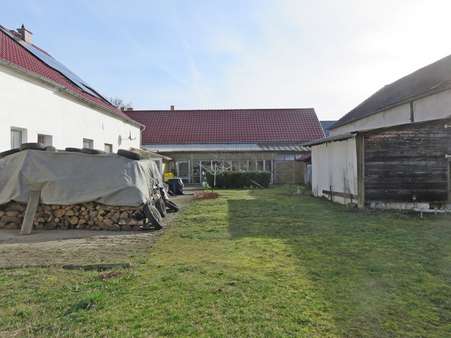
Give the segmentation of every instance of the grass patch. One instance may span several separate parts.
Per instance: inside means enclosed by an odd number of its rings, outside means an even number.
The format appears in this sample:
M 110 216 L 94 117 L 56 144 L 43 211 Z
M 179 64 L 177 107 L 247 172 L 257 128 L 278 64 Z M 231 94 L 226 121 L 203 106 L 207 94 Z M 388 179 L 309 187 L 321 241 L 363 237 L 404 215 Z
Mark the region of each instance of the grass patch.
M 66 271 L 57 268 L 8 270 L 0 271 L 0 335 L 80 337 L 91 336 L 322 336 L 349 336 L 406 337 L 410 336 L 447 337 L 451 331 L 451 218 L 447 216 L 429 216 L 424 219 L 404 213 L 365 211 L 350 209 L 306 196 L 292 195 L 289 187 L 260 190 L 221 191 L 219 199 L 197 201 L 187 208 L 172 227 L 163 235 L 146 257 L 136 257 L 133 268 L 105 277 L 98 272 Z

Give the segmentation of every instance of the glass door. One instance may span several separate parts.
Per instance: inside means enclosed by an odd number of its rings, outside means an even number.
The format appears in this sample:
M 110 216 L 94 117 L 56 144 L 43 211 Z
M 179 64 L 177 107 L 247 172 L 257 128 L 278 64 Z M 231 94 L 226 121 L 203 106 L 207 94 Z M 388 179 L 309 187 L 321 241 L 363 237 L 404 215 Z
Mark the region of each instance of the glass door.
M 200 167 L 200 163 L 198 160 L 194 160 L 196 161 L 193 161 L 192 172 L 191 182 L 194 183 L 200 183 L 201 172 Z
M 176 166 L 177 172 L 177 176 L 183 180 L 184 182 L 188 182 L 190 181 L 189 172 L 189 161 L 177 161 Z

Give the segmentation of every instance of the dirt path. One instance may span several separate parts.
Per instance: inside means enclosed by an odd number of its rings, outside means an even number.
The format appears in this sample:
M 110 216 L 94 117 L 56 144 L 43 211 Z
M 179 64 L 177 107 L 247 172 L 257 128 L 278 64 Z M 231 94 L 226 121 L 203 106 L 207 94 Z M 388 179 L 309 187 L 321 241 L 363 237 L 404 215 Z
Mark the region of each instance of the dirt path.
M 0 235 L 0 268 L 27 266 L 38 266 L 72 264 L 122 263 L 127 262 L 134 256 L 146 253 L 152 246 L 156 239 L 165 230 L 153 232 L 120 232 L 65 230 L 49 230 L 36 232 L 28 236 L 19 236 L 16 230 L 1 230 Z M 190 194 L 173 198 L 177 205 L 183 209 L 193 200 Z M 179 213 L 167 214 L 164 221 L 167 226 L 171 224 Z

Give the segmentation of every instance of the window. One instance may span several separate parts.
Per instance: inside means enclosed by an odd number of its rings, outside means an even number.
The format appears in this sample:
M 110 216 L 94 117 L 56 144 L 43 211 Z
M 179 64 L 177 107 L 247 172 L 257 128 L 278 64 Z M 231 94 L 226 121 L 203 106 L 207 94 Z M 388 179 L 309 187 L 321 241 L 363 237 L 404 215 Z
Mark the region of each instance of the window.
M 53 137 L 50 135 L 38 134 L 37 142 L 45 146 L 52 146 L 53 144 Z
M 256 171 L 256 165 L 257 161 L 252 160 L 250 161 L 249 162 L 249 171 Z
M 239 161 L 232 161 L 232 171 L 234 172 L 239 171 Z
M 189 162 L 187 161 L 178 161 L 177 164 L 177 176 L 180 176 L 178 177 L 188 179 L 189 177 Z
M 249 161 L 247 160 L 243 160 L 241 161 L 240 162 L 240 171 L 248 171 L 249 169 Z
M 222 160 L 212 160 L 212 170 L 221 171 L 225 168 L 222 167 L 224 167 L 223 162 Z
M 26 129 L 12 127 L 11 130 L 11 149 L 18 148 L 22 145 L 22 144 L 27 142 L 27 133 Z
M 232 161 L 224 161 L 224 171 L 232 171 Z
M 202 170 L 205 171 L 210 171 L 212 167 L 211 166 L 211 161 L 201 161 Z
M 270 160 L 265 160 L 265 171 L 272 172 L 272 161 Z
M 113 151 L 113 146 L 114 145 L 110 144 L 105 143 L 104 146 L 104 151 L 108 153 L 112 153 Z
M 200 161 L 196 160 L 192 162 L 192 173 L 191 182 L 194 183 L 200 183 L 200 179 L 201 175 L 200 170 Z
M 93 149 L 94 147 L 94 141 L 90 139 L 83 138 L 83 148 Z

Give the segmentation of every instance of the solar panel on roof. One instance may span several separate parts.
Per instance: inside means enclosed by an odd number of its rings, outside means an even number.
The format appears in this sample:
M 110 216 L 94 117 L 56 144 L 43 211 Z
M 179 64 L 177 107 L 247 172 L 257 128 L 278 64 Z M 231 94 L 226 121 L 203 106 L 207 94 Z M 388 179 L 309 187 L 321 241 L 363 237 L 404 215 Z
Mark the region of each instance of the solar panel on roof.
M 51 56 L 42 51 L 33 45 L 25 42 L 14 37 L 9 30 L 0 25 L 0 30 L 22 45 L 26 49 L 36 57 L 49 66 L 62 74 L 82 90 L 87 93 L 103 100 L 108 101 L 106 98 L 101 95 L 91 87 L 83 80 L 78 76 L 71 71 L 64 65 L 55 59 Z
M 106 100 L 105 98 L 95 91 L 84 81 L 78 76 L 71 71 L 65 66 L 61 63 L 49 55 L 40 50 L 31 44 L 27 43 L 23 41 L 19 41 L 20 44 L 35 56 L 49 66 L 62 74 L 66 77 L 76 85 L 82 90 L 92 95 L 101 99 Z

